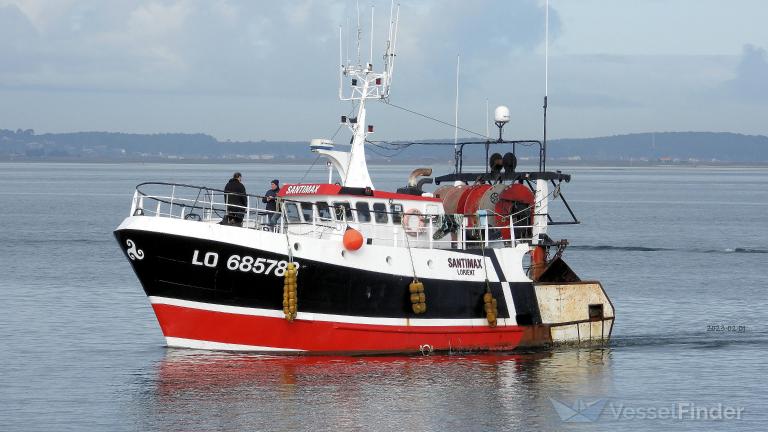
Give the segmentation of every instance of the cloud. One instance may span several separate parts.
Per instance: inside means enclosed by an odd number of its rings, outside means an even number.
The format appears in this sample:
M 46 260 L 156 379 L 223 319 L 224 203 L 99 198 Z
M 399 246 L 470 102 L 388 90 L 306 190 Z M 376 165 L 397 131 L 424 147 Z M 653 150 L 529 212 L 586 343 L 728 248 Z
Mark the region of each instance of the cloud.
M 277 138 L 301 139 L 336 125 L 337 114 L 346 114 L 348 106 L 337 101 L 338 25 L 356 21 L 355 0 L 298 0 L 290 2 L 227 0 L 0 0 L 0 106 L 10 127 L 33 127 L 40 130 L 125 128 L 200 131 L 238 139 Z M 763 47 L 747 46 L 740 55 L 640 55 L 667 43 L 640 20 L 618 20 L 639 37 L 635 42 L 648 50 L 635 49 L 633 56 L 614 50 L 600 51 L 615 34 L 603 29 L 575 39 L 578 50 L 568 44 L 569 30 L 577 33 L 577 25 L 605 9 L 604 2 L 580 3 L 574 19 L 572 4 L 553 1 L 550 7 L 551 48 L 549 94 L 552 133 L 557 136 L 579 136 L 628 131 L 726 124 L 734 109 L 768 99 L 768 62 Z M 450 122 L 453 118 L 456 54 L 461 55 L 460 94 L 460 125 L 484 132 L 486 105 L 509 105 L 517 135 L 535 138 L 539 133 L 544 82 L 544 0 L 397 0 L 402 4 L 398 53 L 392 96 L 392 102 Z M 378 104 L 370 104 L 371 117 L 384 139 L 451 136 L 453 130 L 406 115 Z M 360 0 L 364 58 L 368 57 L 371 1 L 375 4 L 374 65 L 380 68 L 390 4 L 388 0 Z M 765 133 L 759 115 L 741 116 L 744 132 Z M 711 40 L 705 38 L 692 52 L 708 52 Z M 287 128 L 285 119 L 297 116 L 301 112 L 301 124 Z M 655 13 L 666 11 L 663 4 L 645 6 Z M 717 35 L 732 44 L 733 34 Z M 120 118 L 102 108 L 119 109 Z M 677 23 L 667 31 L 680 32 Z M 704 36 L 715 38 L 708 27 Z M 351 42 L 344 31 L 345 46 Z
M 764 48 L 749 44 L 744 45 L 739 63 L 736 69 L 736 77 L 723 83 L 722 88 L 727 96 L 738 99 L 745 102 L 758 102 L 763 103 L 768 102 L 768 55 Z
M 410 28 L 417 32 L 417 37 L 413 38 L 423 54 L 430 53 L 437 58 L 445 54 L 452 58 L 457 52 L 468 59 L 481 58 L 489 58 L 493 59 L 506 58 L 511 54 L 531 51 L 542 44 L 544 39 L 544 8 L 543 3 L 535 0 L 520 0 L 512 2 L 484 1 L 476 1 L 470 2 L 457 0 L 439 1 L 435 0 L 423 3 L 421 7 L 405 9 L 402 19 L 403 28 Z M 550 36 L 556 39 L 559 35 L 561 26 L 558 13 L 550 7 Z
M 583 92 L 573 91 L 566 89 L 549 97 L 549 103 L 569 108 L 637 108 L 643 105 L 626 97 L 619 97 L 607 94 L 596 92 Z
M 9 41 L 0 45 L 0 55 L 13 59 L 14 71 L 1 70 L 0 81 L 5 88 L 88 89 L 102 91 L 202 91 L 260 95 L 310 94 L 333 82 L 337 47 L 337 26 L 356 14 L 354 2 L 346 0 L 304 0 L 300 2 L 253 2 L 242 0 L 101 1 L 91 0 L 46 2 L 41 0 L 0 0 L 0 40 Z M 456 54 L 461 54 L 466 75 L 484 78 L 490 66 L 507 64 L 511 55 L 531 52 L 541 45 L 543 34 L 543 5 L 537 0 L 506 2 L 426 1 L 404 0 L 401 10 L 400 57 L 409 62 L 412 70 L 453 68 Z M 377 5 L 374 40 L 376 61 L 380 58 L 386 31 L 390 2 L 378 0 Z M 363 1 L 361 14 L 364 27 L 364 47 L 368 46 L 370 11 Z M 428 83 L 434 89 L 443 88 L 452 75 L 439 73 Z M 556 37 L 560 27 L 557 12 L 551 13 L 552 33 Z M 328 78 L 305 80 L 307 67 Z M 411 77 L 406 67 L 402 82 Z M 292 81 L 302 85 L 281 85 Z
M 447 84 L 453 80 L 457 55 L 461 55 L 461 69 L 465 85 L 496 80 L 500 71 L 511 68 L 521 68 L 520 61 L 529 61 L 532 54 L 539 56 L 539 63 L 543 64 L 544 16 L 545 12 L 543 2 L 532 0 L 504 1 L 438 1 L 423 2 L 418 8 L 407 2 L 401 18 L 400 55 L 413 69 L 434 71 L 429 81 L 413 80 L 429 91 L 450 88 Z M 558 13 L 550 7 L 550 36 L 553 40 L 559 38 L 561 26 Z
M 18 8 L 35 28 L 41 32 L 45 32 L 62 24 L 62 18 L 67 10 L 72 9 L 77 0 L 58 0 L 54 1 L 46 0 L 0 0 L 0 7 L 6 6 L 12 6 Z
M 275 84 L 282 75 L 284 83 L 300 78 L 297 74 L 309 65 L 327 58 L 335 44 L 327 43 L 327 36 L 335 34 L 335 25 L 326 13 L 334 3 L 307 1 L 291 9 L 278 2 L 179 0 L 172 1 L 110 2 L 85 0 L 78 2 L 63 2 L 50 11 L 40 7 L 37 1 L 10 3 L 0 9 L 0 46 L 0 56 L 12 59 L 13 70 L 7 67 L 0 69 L 0 85 L 6 88 L 112 91 L 207 92 L 267 94 L 278 94 L 282 89 Z M 333 65 L 329 67 L 329 80 L 333 79 Z M 291 92 L 294 87 L 286 86 L 282 91 Z
M 8 5 L 4 6 L 0 6 L 0 28 L 2 32 L 2 37 L 0 37 L 0 58 L 4 58 L 0 63 L 0 75 L 7 74 L 17 74 L 24 73 L 34 62 L 26 55 L 30 46 L 34 46 L 38 40 L 38 33 L 35 27 L 32 23 L 16 5 Z

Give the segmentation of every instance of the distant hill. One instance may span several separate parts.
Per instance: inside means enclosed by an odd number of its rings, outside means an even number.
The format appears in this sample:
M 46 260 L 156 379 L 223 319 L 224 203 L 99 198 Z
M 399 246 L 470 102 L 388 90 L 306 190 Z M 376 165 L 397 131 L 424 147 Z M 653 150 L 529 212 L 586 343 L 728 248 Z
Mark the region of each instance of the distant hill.
M 302 161 L 315 159 L 315 155 L 309 152 L 308 142 L 251 141 L 245 142 L 220 141 L 207 134 L 133 134 L 102 132 L 86 132 L 51 134 L 35 134 L 33 130 L 13 130 L 0 129 L 0 160 L 112 160 L 116 161 L 151 160 L 209 160 Z M 690 132 L 655 132 L 591 138 L 551 140 L 548 144 L 548 160 L 683 162 L 711 161 L 734 162 L 768 162 L 768 137 L 760 135 L 746 135 L 730 133 Z M 372 146 L 368 154 L 372 161 L 447 162 L 452 160 L 452 148 L 433 145 L 415 145 L 396 152 Z M 484 146 L 470 146 L 464 151 L 468 162 L 480 162 L 484 157 Z M 533 148 L 517 147 L 520 158 L 537 157 L 537 150 Z M 503 153 L 512 149 L 494 145 L 491 151 Z
M 575 156 L 593 160 L 620 160 L 645 158 L 650 160 L 667 159 L 678 159 L 682 160 L 695 159 L 706 161 L 713 160 L 740 162 L 768 162 L 768 137 L 760 135 L 746 135 L 730 133 L 690 132 L 664 132 L 660 133 L 642 133 L 583 139 L 564 139 L 552 141 L 547 153 L 555 158 L 564 158 Z

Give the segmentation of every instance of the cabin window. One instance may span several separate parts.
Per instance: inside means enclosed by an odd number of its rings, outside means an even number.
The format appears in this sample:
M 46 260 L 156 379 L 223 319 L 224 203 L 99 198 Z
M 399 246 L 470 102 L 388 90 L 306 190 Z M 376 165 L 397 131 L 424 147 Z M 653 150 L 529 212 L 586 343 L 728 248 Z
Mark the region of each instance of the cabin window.
M 375 218 L 376 223 L 387 224 L 389 221 L 386 204 L 382 203 L 373 203 L 373 210 Z
M 333 220 L 331 212 L 329 206 L 327 202 L 318 202 L 316 203 L 318 214 L 319 219 L 325 221 L 329 221 Z
M 402 218 L 403 208 L 401 204 L 391 204 L 390 207 L 391 210 L 393 223 L 397 224 L 401 224 Z
M 308 202 L 302 202 L 300 205 L 304 221 L 307 222 L 311 222 L 313 219 L 313 204 Z
M 371 217 L 369 205 L 367 202 L 357 202 L 355 205 L 357 213 L 358 222 L 371 222 Z
M 286 203 L 285 206 L 286 212 L 286 216 L 289 223 L 300 223 L 301 221 L 300 215 L 298 207 L 295 203 Z
M 334 204 L 336 215 L 337 220 L 342 220 L 345 215 L 347 221 L 354 221 L 352 210 L 349 202 L 335 202 Z

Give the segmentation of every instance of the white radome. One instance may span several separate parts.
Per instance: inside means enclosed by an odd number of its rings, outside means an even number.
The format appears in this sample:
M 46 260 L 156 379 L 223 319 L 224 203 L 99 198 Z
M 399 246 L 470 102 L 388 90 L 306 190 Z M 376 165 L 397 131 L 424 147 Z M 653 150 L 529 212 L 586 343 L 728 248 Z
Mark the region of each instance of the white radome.
M 508 107 L 502 105 L 495 108 L 494 114 L 495 122 L 500 123 L 508 123 L 510 120 L 510 112 Z

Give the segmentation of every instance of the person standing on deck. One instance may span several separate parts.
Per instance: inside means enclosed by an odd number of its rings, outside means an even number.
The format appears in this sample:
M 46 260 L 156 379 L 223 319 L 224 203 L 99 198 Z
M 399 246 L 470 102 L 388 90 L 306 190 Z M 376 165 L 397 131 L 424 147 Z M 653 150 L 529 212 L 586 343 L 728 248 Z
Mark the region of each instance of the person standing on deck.
M 225 201 L 227 205 L 227 214 L 222 222 L 227 225 L 231 225 L 242 226 L 243 217 L 247 208 L 248 202 L 245 188 L 241 181 L 242 179 L 242 174 L 236 171 L 226 185 L 224 190 L 225 194 Z
M 276 225 L 280 218 L 280 213 L 277 212 L 277 194 L 279 190 L 279 179 L 274 179 L 270 184 L 270 189 L 266 191 L 265 195 L 262 199 L 263 202 L 266 203 L 265 210 L 272 213 L 268 213 L 268 225 L 272 226 Z

